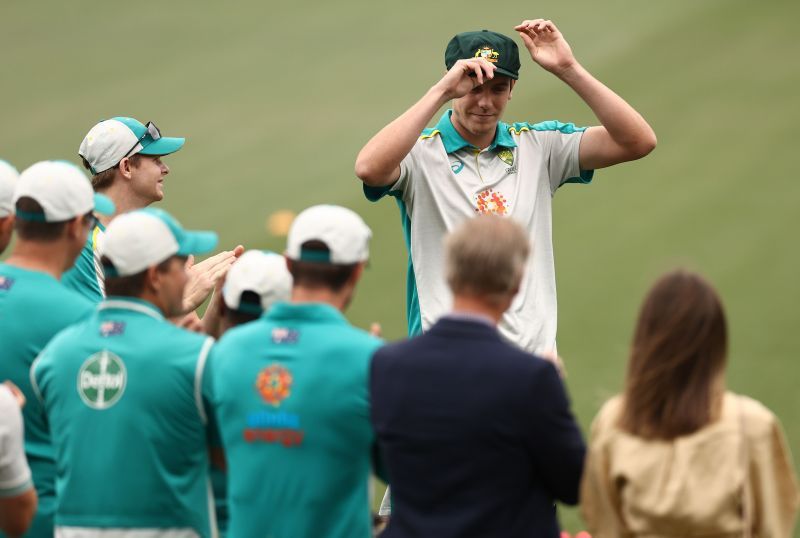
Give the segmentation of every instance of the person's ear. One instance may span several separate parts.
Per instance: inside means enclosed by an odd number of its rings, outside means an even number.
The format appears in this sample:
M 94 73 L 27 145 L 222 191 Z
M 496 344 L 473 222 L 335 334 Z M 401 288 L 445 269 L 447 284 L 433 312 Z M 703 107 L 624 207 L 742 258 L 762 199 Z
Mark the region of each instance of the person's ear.
M 84 227 L 84 216 L 79 216 L 74 218 L 67 222 L 66 229 L 66 233 L 68 238 L 76 238 L 81 239 L 84 243 L 87 239 L 87 236 L 84 232 L 86 231 Z
M 131 179 L 132 175 L 132 165 L 129 157 L 124 157 L 120 162 L 118 166 L 119 171 L 122 176 L 127 179 Z
M 163 281 L 163 274 L 160 270 L 159 272 L 157 264 L 146 268 L 146 275 L 144 284 L 144 288 L 157 296 L 164 284 Z
M 0 218 L 0 236 L 4 235 L 13 229 L 15 216 L 13 213 L 4 217 Z
M 350 278 L 351 284 L 355 287 L 356 284 L 360 279 L 363 274 L 364 269 L 366 265 L 366 262 L 359 262 L 352 273 Z

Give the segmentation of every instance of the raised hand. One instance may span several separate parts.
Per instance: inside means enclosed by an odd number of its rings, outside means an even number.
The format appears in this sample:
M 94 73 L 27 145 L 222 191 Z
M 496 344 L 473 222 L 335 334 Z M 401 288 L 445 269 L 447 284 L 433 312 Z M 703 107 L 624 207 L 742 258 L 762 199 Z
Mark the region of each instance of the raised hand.
M 232 264 L 244 251 L 244 247 L 240 245 L 233 250 L 221 252 L 195 265 L 193 255 L 188 258 L 186 266 L 189 278 L 184 294 L 184 311 L 189 312 L 194 311 L 202 304 L 224 277 Z
M 546 70 L 558 75 L 577 64 L 575 58 L 570 47 L 559 30 L 550 20 L 542 19 L 525 20 L 514 28 L 520 35 L 533 60 Z
M 436 85 L 443 91 L 448 100 L 464 96 L 474 88 L 483 84 L 485 81 L 493 78 L 496 67 L 486 59 L 480 58 L 460 59 L 453 66 Z

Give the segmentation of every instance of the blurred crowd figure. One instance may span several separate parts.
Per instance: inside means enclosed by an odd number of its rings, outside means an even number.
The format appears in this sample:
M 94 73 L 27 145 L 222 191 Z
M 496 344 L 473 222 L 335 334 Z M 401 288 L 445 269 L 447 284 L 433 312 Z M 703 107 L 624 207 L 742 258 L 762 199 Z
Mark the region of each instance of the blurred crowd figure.
M 724 377 L 728 346 L 728 329 L 722 303 L 713 287 L 696 273 L 680 270 L 666 274 L 654 284 L 641 307 L 631 348 L 624 393 L 606 402 L 592 425 L 589 451 L 583 477 L 581 510 L 593 537 L 641 536 L 791 536 L 798 508 L 798 488 L 788 446 L 777 417 L 758 401 L 726 390 Z

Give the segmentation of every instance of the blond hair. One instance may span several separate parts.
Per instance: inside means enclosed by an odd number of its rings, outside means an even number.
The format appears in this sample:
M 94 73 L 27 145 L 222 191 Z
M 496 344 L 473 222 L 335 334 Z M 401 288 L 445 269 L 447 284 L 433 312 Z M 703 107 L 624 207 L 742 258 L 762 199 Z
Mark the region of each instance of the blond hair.
M 446 237 L 445 243 L 446 253 L 446 278 L 451 291 L 456 295 L 468 295 L 479 296 L 492 304 L 500 303 L 518 291 L 530 250 L 529 235 L 521 225 L 510 219 L 486 215 L 467 220 Z

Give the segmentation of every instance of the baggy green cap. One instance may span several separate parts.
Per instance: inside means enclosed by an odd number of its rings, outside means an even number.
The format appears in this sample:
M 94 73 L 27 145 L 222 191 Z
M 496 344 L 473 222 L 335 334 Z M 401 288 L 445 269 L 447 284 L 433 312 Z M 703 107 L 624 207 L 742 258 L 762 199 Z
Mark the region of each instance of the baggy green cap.
M 495 74 L 504 75 L 516 80 L 519 76 L 520 63 L 518 46 L 511 38 L 496 32 L 484 30 L 478 31 L 463 32 L 453 37 L 448 44 L 445 53 L 445 64 L 448 71 L 458 60 L 478 57 L 483 57 L 496 66 Z

